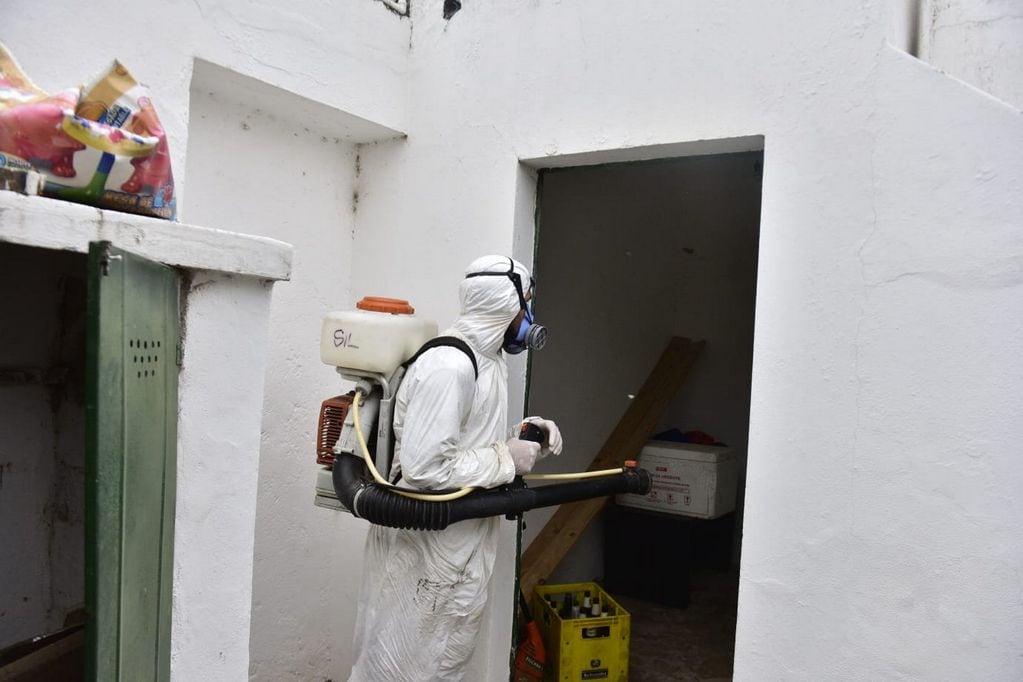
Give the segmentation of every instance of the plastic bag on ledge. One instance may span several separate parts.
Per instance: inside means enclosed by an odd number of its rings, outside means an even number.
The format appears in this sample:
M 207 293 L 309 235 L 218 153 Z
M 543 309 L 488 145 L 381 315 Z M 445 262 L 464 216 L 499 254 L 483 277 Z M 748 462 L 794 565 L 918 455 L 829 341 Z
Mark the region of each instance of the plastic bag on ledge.
M 4 46 L 0 43 L 0 167 L 24 172 L 33 169 L 42 175 L 40 194 L 110 209 L 169 219 L 175 219 L 174 185 L 166 136 L 145 86 L 138 83 L 120 63 L 114 62 L 108 71 L 88 87 L 47 95 L 28 79 Z

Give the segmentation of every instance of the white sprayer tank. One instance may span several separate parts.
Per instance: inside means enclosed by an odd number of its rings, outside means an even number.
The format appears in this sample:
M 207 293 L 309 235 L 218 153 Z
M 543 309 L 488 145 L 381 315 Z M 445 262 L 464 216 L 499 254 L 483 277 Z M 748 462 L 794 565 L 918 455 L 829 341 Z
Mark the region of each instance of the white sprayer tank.
M 427 341 L 437 336 L 438 328 L 436 322 L 416 317 L 412 306 L 405 300 L 377 297 L 366 297 L 357 303 L 357 310 L 329 312 L 324 318 L 321 331 L 320 356 L 323 363 L 346 369 L 382 374 L 388 377 Z

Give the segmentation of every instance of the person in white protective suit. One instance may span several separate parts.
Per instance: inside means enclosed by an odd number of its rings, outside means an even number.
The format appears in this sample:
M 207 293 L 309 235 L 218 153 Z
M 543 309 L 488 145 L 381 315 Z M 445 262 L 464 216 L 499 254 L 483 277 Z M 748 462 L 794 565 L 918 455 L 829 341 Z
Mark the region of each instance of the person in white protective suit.
M 538 457 L 560 453 L 563 441 L 555 422 L 535 417 L 528 418 L 545 432 L 544 444 L 509 437 L 506 354 L 524 351 L 533 323 L 529 306 L 533 281 L 524 265 L 504 256 L 486 256 L 471 262 L 459 287 L 461 313 L 446 334 L 466 341 L 478 362 L 478 379 L 468 356 L 456 347 L 440 346 L 423 353 L 410 367 L 398 390 L 394 417 L 395 463 L 402 486 L 423 490 L 440 490 L 467 487 L 489 488 L 512 482 L 515 475 L 529 472 Z M 356 658 L 349 681 L 461 680 L 474 649 L 486 602 L 488 584 L 494 565 L 501 517 L 458 521 L 442 531 L 401 530 L 373 524 L 367 538 L 363 580 L 354 635 Z

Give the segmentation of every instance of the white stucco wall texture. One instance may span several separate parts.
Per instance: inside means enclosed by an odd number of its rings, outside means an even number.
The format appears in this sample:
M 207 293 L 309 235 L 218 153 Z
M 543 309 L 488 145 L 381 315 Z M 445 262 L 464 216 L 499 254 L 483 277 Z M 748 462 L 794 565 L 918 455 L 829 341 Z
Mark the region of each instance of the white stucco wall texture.
M 54 2 L 0 8 L 0 36 L 30 76 L 44 89 L 57 90 L 89 79 L 117 58 L 151 88 L 154 102 L 168 132 L 181 219 L 206 226 L 272 236 L 298 243 L 294 284 L 271 312 L 269 284 L 250 278 L 198 272 L 187 295 L 185 362 L 179 395 L 202 394 L 202 400 L 180 406 L 172 677 L 181 680 L 238 680 L 250 675 L 250 612 L 265 620 L 254 627 L 253 676 L 273 680 L 326 678 L 347 659 L 352 621 L 325 596 L 330 568 L 344 562 L 338 556 L 360 556 L 364 528 L 337 529 L 344 519 L 312 507 L 311 432 L 318 402 L 338 388 L 336 377 L 315 358 L 319 319 L 324 309 L 351 307 L 347 294 L 355 157 L 354 144 L 337 138 L 345 130 L 402 129 L 410 25 L 376 2 L 160 2 L 144 0 L 130 8 L 101 0 L 80 7 Z M 357 567 L 347 572 L 354 587 L 337 586 L 332 592 L 343 602 L 352 601 L 359 575 Z M 258 438 L 264 382 L 274 396 L 267 408 L 262 449 Z M 236 107 L 238 93 L 248 94 L 239 114 L 208 102 L 214 95 Z M 256 491 L 259 460 L 267 461 L 265 493 Z M 186 187 L 191 176 L 202 184 L 191 201 Z M 287 117 L 289 107 L 309 117 L 304 123 Z M 295 561 L 296 545 L 312 555 L 309 561 Z M 206 112 L 221 119 L 204 124 L 198 117 Z M 247 93 L 246 82 L 261 86 Z
M 404 140 L 361 145 L 358 180 L 339 179 L 339 193 L 360 192 L 354 223 L 301 220 L 304 208 L 277 238 L 314 240 L 354 228 L 350 244 L 330 242 L 342 267 L 349 267 L 350 298 L 371 294 L 412 296 L 419 312 L 446 325 L 457 312 L 456 287 L 463 267 L 479 253 L 511 251 L 527 261 L 532 248 L 534 175 L 519 159 L 540 167 L 574 153 L 585 163 L 607 161 L 629 148 L 763 134 L 765 150 L 745 522 L 735 666 L 735 679 L 1018 679 L 1023 671 L 1021 505 L 1015 493 L 1023 482 L 1019 405 L 1023 343 L 1021 286 L 1023 121 L 1014 109 L 885 44 L 887 13 L 881 1 L 749 3 L 469 2 L 448 22 L 438 1 L 413 2 L 407 19 L 374 2 L 142 2 L 132 14 L 154 23 L 151 31 L 126 32 L 121 5 L 104 0 L 77 8 L 51 1 L 0 9 L 0 36 L 35 80 L 49 90 L 87 79 L 116 56 L 150 86 L 169 135 L 184 217 L 191 203 L 186 171 L 193 59 L 200 58 L 294 94 L 409 134 Z M 291 520 L 258 528 L 259 539 L 225 544 L 210 527 L 194 545 L 178 542 L 174 674 L 176 679 L 242 679 L 248 672 L 246 586 L 220 611 L 202 606 L 204 583 L 226 551 L 243 584 L 253 561 L 235 557 L 255 549 L 257 562 L 317 565 L 339 578 L 343 586 L 310 600 L 254 571 L 267 600 L 253 610 L 253 679 L 340 679 L 350 667 L 351 598 L 361 570 L 362 531 L 337 522 Z M 324 369 L 314 357 L 276 354 L 265 381 L 279 399 L 265 404 L 262 464 L 280 443 L 304 447 L 321 385 L 298 386 Z M 239 338 L 198 299 L 189 303 L 189 334 L 257 354 L 299 347 L 305 317 L 320 318 L 319 305 L 274 312 L 271 329 Z M 506 532 L 493 609 L 469 679 L 504 680 L 510 636 L 513 535 Z M 311 504 L 312 491 L 273 465 L 260 485 L 261 517 Z M 249 426 L 256 413 L 226 414 L 221 433 L 181 437 L 182 452 L 220 438 L 253 454 L 257 443 L 229 442 L 232 424 Z M 262 389 L 261 375 L 239 377 L 191 409 L 218 411 L 238 391 Z M 318 281 L 325 260 L 296 251 L 295 281 Z M 210 470 L 182 458 L 182 472 L 191 477 L 229 475 L 230 457 Z M 204 360 L 186 358 L 182 386 L 217 358 L 213 349 Z M 218 627 L 231 629 L 229 651 L 197 639 Z M 256 314 L 270 302 L 248 288 L 238 304 Z M 513 414 L 520 404 L 525 363 L 513 364 Z M 246 199 L 272 213 L 279 199 L 253 189 Z M 187 500 L 178 499 L 189 528 L 203 528 Z M 311 210 L 320 214 L 344 203 L 325 195 Z M 257 486 L 251 475 L 238 484 L 249 497 Z M 230 296 L 230 277 L 209 289 Z M 325 627 L 333 636 L 323 646 L 314 631 Z M 309 288 L 345 285 L 345 276 Z M 199 414 L 182 408 L 182 424 Z
M 313 101 L 402 130 L 406 113 L 404 92 L 409 26 L 373 0 L 340 4 L 324 0 L 279 3 L 268 0 L 198 0 L 194 2 L 145 0 L 135 3 L 123 22 L 114 18 L 125 16 L 125 5 L 111 0 L 96 0 L 85 5 L 73 5 L 57 0 L 42 0 L 29 9 L 12 2 L 0 7 L 0 39 L 14 54 L 25 71 L 43 90 L 56 91 L 90 81 L 116 58 L 151 89 L 153 102 L 168 134 L 179 207 L 187 206 L 184 172 L 189 120 L 189 94 L 196 57 Z
M 288 241 L 294 248 L 292 280 L 275 286 L 270 313 L 270 331 L 259 463 L 259 486 L 256 507 L 252 595 L 251 674 L 254 679 L 301 681 L 344 677 L 338 659 L 349 660 L 353 625 L 351 605 L 358 596 L 362 545 L 368 525 L 349 516 L 313 506 L 316 422 L 320 401 L 348 390 L 334 370 L 320 362 L 318 340 L 322 316 L 327 310 L 352 309 L 350 286 L 357 167 L 355 147 L 282 112 L 271 115 L 252 101 L 236 101 L 193 89 L 187 175 L 193 187 L 188 214 L 190 220 Z M 233 172 L 223 173 L 218 159 L 232 158 Z
M 1019 65 L 1023 59 L 1023 7 L 1014 0 L 921 0 L 911 4 L 918 5 L 918 56 L 932 65 L 1019 109 L 1023 107 L 1023 79 L 1019 74 Z
M 1023 480 L 1020 460 L 1021 285 L 1021 120 L 1017 111 L 886 45 L 883 3 L 800 3 L 788 5 L 559 2 L 504 5 L 469 3 L 448 23 L 430 3 L 413 3 L 408 140 L 367 148 L 354 269 L 357 280 L 437 293 L 421 303 L 446 320 L 456 312 L 449 290 L 468 257 L 482 250 L 506 250 L 532 234 L 532 217 L 516 211 L 517 160 L 589 151 L 593 162 L 610 160 L 618 148 L 758 134 L 766 136 L 746 506 L 735 667 L 736 679 L 1014 679 L 1020 677 L 1023 551 L 1017 532 L 1023 513 L 1014 493 Z M 491 677 L 498 680 L 501 641 L 490 640 Z
M 179 380 L 178 457 L 171 662 L 172 679 L 243 680 L 249 668 L 248 631 L 250 618 L 254 512 L 253 499 L 257 491 L 260 407 L 269 339 L 267 324 L 271 286 L 249 278 L 195 270 L 190 281 L 184 318 L 185 354 Z

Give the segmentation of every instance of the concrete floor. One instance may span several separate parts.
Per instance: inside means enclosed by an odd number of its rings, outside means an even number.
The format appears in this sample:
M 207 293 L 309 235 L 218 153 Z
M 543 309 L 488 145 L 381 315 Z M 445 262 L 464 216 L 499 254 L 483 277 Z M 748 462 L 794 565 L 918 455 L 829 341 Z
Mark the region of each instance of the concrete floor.
M 616 600 L 631 614 L 630 663 L 630 682 L 720 682 L 731 680 L 734 654 L 738 577 L 738 570 L 694 569 L 691 575 L 690 604 L 685 610 L 628 597 L 614 595 Z

